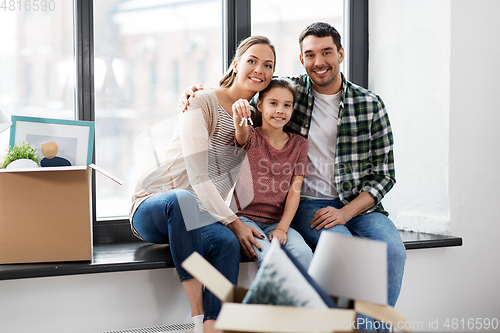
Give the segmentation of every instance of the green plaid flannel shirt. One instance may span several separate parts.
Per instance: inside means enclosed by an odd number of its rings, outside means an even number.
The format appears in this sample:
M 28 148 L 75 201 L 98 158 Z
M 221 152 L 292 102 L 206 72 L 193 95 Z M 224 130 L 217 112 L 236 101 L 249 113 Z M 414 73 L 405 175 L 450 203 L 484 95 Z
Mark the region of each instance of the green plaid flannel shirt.
M 355 199 L 363 191 L 369 193 L 377 203 L 364 214 L 375 211 L 387 214 L 380 201 L 393 186 L 395 182 L 395 174 L 393 154 L 393 137 L 389 119 L 382 100 L 373 92 L 349 82 L 342 73 L 342 93 L 338 121 L 338 131 L 336 147 L 331 147 L 335 154 L 334 182 L 341 201 L 344 205 Z M 289 132 L 299 134 L 307 138 L 309 131 L 314 100 L 312 93 L 312 85 L 308 76 L 306 74 L 291 79 L 296 85 L 297 96 L 294 111 L 290 120 L 285 129 Z

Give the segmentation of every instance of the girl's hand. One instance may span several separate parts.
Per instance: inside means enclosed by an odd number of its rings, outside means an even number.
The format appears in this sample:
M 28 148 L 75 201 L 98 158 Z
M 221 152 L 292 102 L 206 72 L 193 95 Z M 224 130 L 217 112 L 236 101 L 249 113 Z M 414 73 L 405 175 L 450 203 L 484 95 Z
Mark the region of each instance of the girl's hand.
M 271 242 L 274 237 L 275 237 L 279 240 L 282 245 L 285 245 L 287 241 L 287 234 L 282 230 L 277 228 L 273 230 L 269 236 L 269 239 Z
M 257 230 L 251 227 L 246 225 L 238 219 L 237 219 L 227 225 L 233 232 L 237 238 L 240 244 L 240 248 L 244 255 L 251 260 L 256 260 L 257 256 L 254 250 L 252 245 L 253 245 L 262 252 L 262 248 L 255 238 L 264 239 L 264 236 L 260 234 Z
M 242 124 L 242 120 L 243 118 L 250 119 L 251 117 L 250 106 L 248 100 L 244 99 L 238 99 L 232 106 L 233 116 L 235 127 L 236 128 L 244 127 L 248 125 L 244 121 Z

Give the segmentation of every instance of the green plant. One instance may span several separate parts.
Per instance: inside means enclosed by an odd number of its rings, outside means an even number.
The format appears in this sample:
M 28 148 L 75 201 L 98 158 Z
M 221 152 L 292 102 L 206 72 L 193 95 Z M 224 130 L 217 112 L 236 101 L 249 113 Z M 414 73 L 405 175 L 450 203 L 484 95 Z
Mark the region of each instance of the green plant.
M 12 147 L 10 145 L 2 163 L 0 166 L 1 169 L 4 169 L 12 162 L 19 159 L 29 159 L 35 161 L 38 165 L 41 159 L 35 155 L 37 149 L 32 147 L 29 143 L 23 142 Z

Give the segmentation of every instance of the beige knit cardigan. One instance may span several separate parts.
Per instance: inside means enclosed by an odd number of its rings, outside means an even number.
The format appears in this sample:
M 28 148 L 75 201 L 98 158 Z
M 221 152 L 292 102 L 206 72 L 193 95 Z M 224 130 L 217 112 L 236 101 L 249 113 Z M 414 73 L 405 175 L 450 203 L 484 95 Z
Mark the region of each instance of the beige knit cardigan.
M 142 176 L 137 185 L 132 200 L 132 205 L 129 217 L 131 222 L 136 210 L 145 199 L 155 194 L 174 189 L 186 189 L 190 184 L 200 200 L 209 213 L 217 220 L 226 225 L 238 218 L 226 203 L 226 198 L 222 198 L 213 183 L 208 177 L 207 165 L 208 161 L 208 147 L 215 130 L 218 119 L 218 102 L 215 90 L 203 90 L 197 92 L 195 97 L 191 98 L 187 111 L 182 114 L 171 141 L 160 162 L 159 166 L 152 167 Z

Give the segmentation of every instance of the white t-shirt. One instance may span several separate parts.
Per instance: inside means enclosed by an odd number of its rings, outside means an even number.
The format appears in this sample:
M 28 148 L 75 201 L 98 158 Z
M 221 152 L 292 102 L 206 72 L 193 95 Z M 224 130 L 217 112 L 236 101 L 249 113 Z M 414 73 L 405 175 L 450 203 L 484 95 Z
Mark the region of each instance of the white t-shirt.
M 309 146 L 308 157 L 309 167 L 309 177 L 304 179 L 304 181 L 301 192 L 301 197 L 309 199 L 338 199 L 338 194 L 334 182 L 335 151 L 337 136 L 338 119 L 341 91 L 333 95 L 326 95 L 318 93 L 313 88 L 312 92 L 315 99 L 314 102 L 312 116 L 308 138 Z

